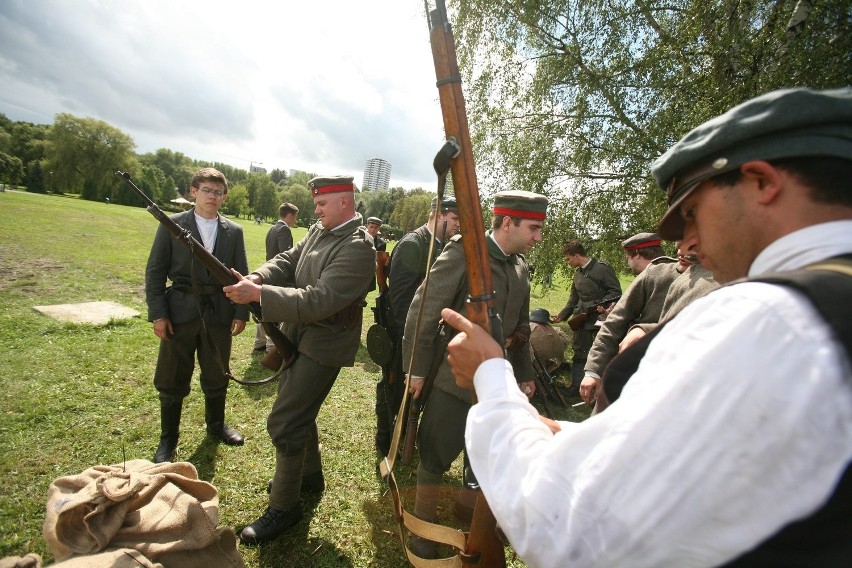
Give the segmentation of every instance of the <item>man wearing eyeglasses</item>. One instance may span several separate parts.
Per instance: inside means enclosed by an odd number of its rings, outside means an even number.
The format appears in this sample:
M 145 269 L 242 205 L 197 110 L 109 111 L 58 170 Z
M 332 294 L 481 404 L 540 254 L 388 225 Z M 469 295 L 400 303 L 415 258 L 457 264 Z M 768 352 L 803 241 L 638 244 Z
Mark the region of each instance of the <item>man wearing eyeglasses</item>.
M 229 445 L 243 445 L 243 436 L 225 423 L 224 416 L 228 381 L 224 373 L 231 351 L 232 337 L 242 332 L 248 318 L 247 306 L 232 304 L 222 292 L 222 287 L 192 255 L 189 250 L 174 239 L 161 224 L 157 231 L 146 268 L 146 299 L 148 306 L 148 318 L 153 324 L 153 332 L 161 340 L 154 381 L 160 399 L 161 417 L 161 438 L 153 460 L 158 463 L 173 460 L 178 441 L 183 398 L 188 395 L 196 357 L 201 370 L 200 383 L 205 396 L 205 415 L 208 435 Z M 194 209 L 171 216 L 176 224 L 190 232 L 192 236 L 225 265 L 245 274 L 248 270 L 242 227 L 221 216 L 219 210 L 227 197 L 227 180 L 221 172 L 212 168 L 202 168 L 192 178 L 190 192 L 195 199 Z

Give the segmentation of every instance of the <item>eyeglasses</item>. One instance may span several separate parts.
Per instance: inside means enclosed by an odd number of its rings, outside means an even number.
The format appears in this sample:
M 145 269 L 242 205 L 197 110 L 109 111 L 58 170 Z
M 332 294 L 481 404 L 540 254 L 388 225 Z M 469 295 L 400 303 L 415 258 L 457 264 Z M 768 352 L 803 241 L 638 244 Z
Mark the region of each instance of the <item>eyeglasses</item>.
M 209 196 L 214 196 L 217 198 L 222 198 L 225 194 L 225 192 L 221 190 L 213 190 L 206 188 L 201 188 L 200 191 L 206 195 Z

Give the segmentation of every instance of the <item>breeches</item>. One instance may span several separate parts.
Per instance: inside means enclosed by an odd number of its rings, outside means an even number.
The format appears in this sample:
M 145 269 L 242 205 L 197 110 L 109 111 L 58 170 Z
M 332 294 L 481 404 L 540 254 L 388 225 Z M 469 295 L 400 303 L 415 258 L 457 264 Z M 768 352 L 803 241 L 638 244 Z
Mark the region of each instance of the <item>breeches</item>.
M 587 358 L 590 350 L 595 338 L 598 328 L 590 329 L 581 328 L 573 332 L 573 343 L 572 341 L 573 354 L 572 361 L 577 362 L 584 362 Z
M 422 416 L 417 438 L 418 449 L 421 465 L 431 473 L 439 474 L 447 472 L 464 448 L 464 435 L 467 415 L 471 405 L 438 389 L 433 389 Z
M 216 355 L 217 348 L 223 364 L 227 365 L 230 358 L 232 342 L 230 326 L 208 321 L 206 324 L 207 338 L 204 334 L 201 317 L 178 325 L 173 325 L 174 333 L 169 340 L 161 340 L 154 378 L 154 385 L 162 398 L 181 399 L 190 393 L 190 383 L 194 368 L 196 355 L 200 369 L 200 385 L 206 397 L 213 398 L 225 395 L 228 385 L 228 380 L 225 376 Z
M 285 373 L 279 384 L 278 394 L 267 420 L 267 430 L 277 450 L 285 453 L 295 451 L 305 446 L 311 431 L 316 430 L 316 418 L 323 402 L 329 393 L 340 371 L 340 367 L 331 367 L 322 365 L 301 353 L 294 363 Z

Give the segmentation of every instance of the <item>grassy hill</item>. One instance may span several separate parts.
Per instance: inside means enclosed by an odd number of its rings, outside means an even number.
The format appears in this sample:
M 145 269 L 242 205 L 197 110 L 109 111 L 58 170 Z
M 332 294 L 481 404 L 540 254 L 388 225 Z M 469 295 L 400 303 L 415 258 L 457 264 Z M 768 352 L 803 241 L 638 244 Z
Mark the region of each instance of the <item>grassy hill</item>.
M 0 343 L 4 352 L 0 365 L 0 557 L 37 552 L 48 562 L 53 560 L 41 534 L 48 485 L 55 478 L 80 472 L 92 466 L 152 457 L 159 437 L 159 404 L 152 382 L 158 342 L 145 318 L 144 269 L 157 222 L 146 210 L 55 196 L 6 192 L 0 194 Z M 397 567 L 405 564 L 386 485 L 376 474 L 377 455 L 373 448 L 375 386 L 381 371 L 368 357 L 363 341 L 355 367 L 344 369 L 318 417 L 328 488 L 322 496 L 305 502 L 306 518 L 291 532 L 274 542 L 258 548 L 239 547 L 248 566 Z M 220 524 L 235 527 L 250 522 L 266 509 L 266 483 L 274 469 L 274 452 L 265 429 L 267 413 L 275 397 L 276 385 L 253 387 L 230 386 L 226 419 L 246 436 L 246 446 L 236 448 L 215 444 L 205 437 L 203 396 L 194 378 L 192 392 L 185 402 L 178 459 L 195 464 L 201 478 L 214 484 L 220 492 Z M 141 317 L 100 327 L 60 323 L 36 313 L 33 305 L 112 300 L 141 311 Z M 255 325 L 251 324 L 235 339 L 231 364 L 235 376 L 255 380 L 267 375 L 252 352 Z M 264 258 L 264 238 L 269 226 L 238 220 L 244 227 L 250 267 L 260 266 Z M 530 304 L 558 311 L 568 297 L 564 284 L 557 279 L 557 287 L 545 296 L 535 291 Z M 398 466 L 397 479 L 403 490 L 407 509 L 413 509 L 413 467 Z M 441 504 L 442 521 L 461 527 L 451 514 L 452 490 Z M 582 420 L 589 412 L 584 410 L 562 414 L 561 419 Z M 524 566 L 508 550 L 509 565 Z M 373 316 L 366 310 L 364 334 Z M 458 486 L 458 467 L 450 480 Z M 295 229 L 297 241 L 306 229 Z

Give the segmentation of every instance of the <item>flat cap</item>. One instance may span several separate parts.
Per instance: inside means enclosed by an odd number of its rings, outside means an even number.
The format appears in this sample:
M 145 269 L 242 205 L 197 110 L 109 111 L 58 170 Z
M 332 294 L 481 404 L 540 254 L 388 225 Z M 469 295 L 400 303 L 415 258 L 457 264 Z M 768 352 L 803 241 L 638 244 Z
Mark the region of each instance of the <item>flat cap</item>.
M 445 196 L 442 198 L 440 211 L 444 212 L 449 211 L 457 212 L 457 205 L 456 200 L 454 196 Z M 437 196 L 432 199 L 431 204 L 431 209 L 434 211 L 437 203 Z
M 384 223 L 383 222 L 380 218 L 376 217 L 369 217 L 367 220 L 367 224 L 376 224 L 381 225 Z
M 680 204 L 698 184 L 717 175 L 734 170 L 750 160 L 772 160 L 797 157 L 836 157 L 852 159 L 852 92 L 851 88 L 819 91 L 797 88 L 770 92 L 743 103 L 693 129 L 652 164 L 652 175 L 667 195 L 669 208 L 660 222 L 659 233 L 663 239 L 674 240 L 682 237 L 684 223 L 679 213 Z
M 547 198 L 543 195 L 527 191 L 519 190 L 508 190 L 495 194 L 493 210 L 494 215 L 504 215 L 524 219 L 544 220 L 546 215 L 546 210 L 548 203 Z
M 333 176 L 329 177 L 316 177 L 307 182 L 312 196 L 324 194 L 343 192 L 354 192 L 354 185 L 353 183 L 354 177 L 350 176 Z
M 622 247 L 629 252 L 644 248 L 661 245 L 661 240 L 659 235 L 655 233 L 643 232 L 632 236 L 622 242 Z

